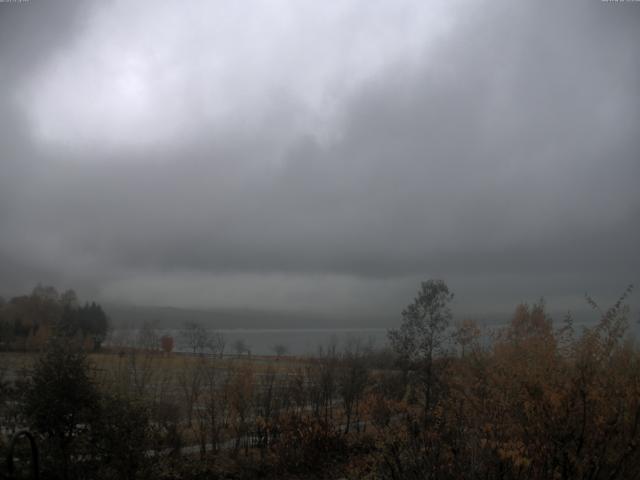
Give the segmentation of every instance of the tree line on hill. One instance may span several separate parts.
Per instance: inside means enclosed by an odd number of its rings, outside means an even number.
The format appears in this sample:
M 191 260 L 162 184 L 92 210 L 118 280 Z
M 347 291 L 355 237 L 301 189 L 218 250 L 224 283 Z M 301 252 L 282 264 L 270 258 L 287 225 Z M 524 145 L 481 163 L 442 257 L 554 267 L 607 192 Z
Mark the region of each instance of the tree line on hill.
M 28 294 L 16 296 L 5 302 L 0 296 L 0 350 L 42 350 L 54 333 L 67 337 L 75 338 L 88 350 L 98 350 L 106 337 L 109 326 L 109 319 L 100 305 L 94 302 L 81 304 L 74 290 L 70 289 L 60 293 L 53 286 L 44 286 L 39 284 Z

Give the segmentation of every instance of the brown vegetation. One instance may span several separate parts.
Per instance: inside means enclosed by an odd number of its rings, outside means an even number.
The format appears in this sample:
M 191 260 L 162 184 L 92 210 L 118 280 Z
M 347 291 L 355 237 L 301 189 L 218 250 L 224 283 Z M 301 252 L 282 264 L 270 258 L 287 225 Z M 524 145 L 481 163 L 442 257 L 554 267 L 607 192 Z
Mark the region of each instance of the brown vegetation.
M 92 354 L 85 365 L 80 354 L 48 349 L 49 361 L 63 362 L 56 368 L 82 380 L 77 388 L 50 389 L 45 379 L 51 366 L 41 361 L 17 383 L 0 380 L 2 425 L 10 429 L 29 424 L 46 447 L 45 465 L 52 471 L 62 467 L 71 478 L 96 478 L 95 462 L 110 466 L 100 478 L 222 478 L 337 478 L 441 479 L 482 478 L 525 479 L 626 479 L 640 476 L 640 350 L 625 335 L 629 319 L 623 298 L 604 312 L 591 300 L 601 319 L 593 326 L 576 333 L 570 316 L 556 327 L 541 303 L 517 306 L 510 323 L 487 341 L 480 341 L 481 329 L 469 320 L 448 327 L 450 294 L 444 283 L 425 282 L 414 303 L 403 312 L 403 325 L 390 335 L 396 351 L 383 353 L 354 340 L 339 353 L 334 347 L 307 361 L 242 357 L 221 359 L 218 355 L 168 355 L 158 351 L 130 349 L 119 354 Z M 75 390 L 83 420 L 59 423 L 71 405 L 60 402 Z M 59 415 L 42 417 L 42 405 L 57 405 Z M 119 443 L 117 439 L 133 439 L 133 444 Z M 100 416 L 90 416 L 94 403 Z M 99 450 L 88 447 L 93 441 Z

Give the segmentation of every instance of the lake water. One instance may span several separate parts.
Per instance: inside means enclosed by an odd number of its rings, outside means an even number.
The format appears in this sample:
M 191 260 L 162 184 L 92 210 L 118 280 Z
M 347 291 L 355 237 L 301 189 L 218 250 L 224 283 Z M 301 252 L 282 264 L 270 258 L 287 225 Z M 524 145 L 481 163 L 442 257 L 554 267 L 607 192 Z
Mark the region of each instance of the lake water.
M 226 342 L 225 353 L 235 353 L 233 344 L 241 339 L 254 355 L 274 355 L 274 345 L 282 345 L 286 347 L 288 355 L 308 355 L 317 354 L 320 347 L 325 350 L 334 344 L 339 352 L 343 350 L 346 345 L 354 340 L 362 342 L 362 345 L 371 345 L 376 348 L 384 347 L 387 343 L 387 329 L 379 328 L 357 329 L 221 329 L 215 331 L 223 334 Z M 190 351 L 182 338 L 181 331 L 177 330 L 157 330 L 158 336 L 169 335 L 173 337 L 175 342 L 174 351 Z M 134 340 L 138 332 L 134 330 L 122 331 L 113 332 L 111 343 L 128 343 L 122 339 Z
M 346 328 L 344 329 L 220 329 L 215 331 L 223 334 L 226 342 L 225 353 L 232 354 L 236 353 L 234 347 L 235 342 L 242 340 L 254 355 L 274 355 L 274 345 L 282 345 L 286 347 L 288 355 L 316 355 L 321 347 L 325 350 L 335 344 L 337 351 L 343 351 L 345 347 L 350 341 L 359 340 L 362 345 L 371 345 L 376 348 L 381 348 L 388 345 L 387 334 L 387 328 Z M 137 336 L 137 330 L 115 330 L 105 344 L 120 345 L 131 345 Z M 171 329 L 165 330 L 159 329 L 155 332 L 159 337 L 163 335 L 173 336 L 175 344 L 174 351 L 181 352 L 191 351 L 181 335 L 181 329 Z M 482 329 L 481 343 L 488 345 L 491 341 L 491 332 L 504 327 L 504 323 L 487 324 Z M 640 325 L 635 322 L 631 325 L 630 333 L 635 334 L 635 338 L 640 338 Z M 575 323 L 576 333 L 582 332 L 582 327 L 588 324 Z M 556 323 L 556 328 L 560 328 L 560 324 Z

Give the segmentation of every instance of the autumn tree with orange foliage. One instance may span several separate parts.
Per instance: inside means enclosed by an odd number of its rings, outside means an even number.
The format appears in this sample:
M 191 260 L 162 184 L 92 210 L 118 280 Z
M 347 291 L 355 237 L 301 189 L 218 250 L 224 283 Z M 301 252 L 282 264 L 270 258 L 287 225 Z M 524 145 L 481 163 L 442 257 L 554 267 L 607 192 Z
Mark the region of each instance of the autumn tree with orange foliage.
M 173 351 L 174 347 L 174 339 L 172 336 L 168 335 L 164 335 L 160 338 L 160 342 L 161 348 L 167 355 L 169 354 Z
M 531 306 L 522 304 L 517 307 L 509 325 L 495 335 L 492 344 L 483 349 L 477 348 L 447 363 L 441 393 L 431 412 L 434 421 L 424 426 L 409 414 L 389 426 L 381 436 L 376 476 L 383 478 L 412 478 L 595 479 L 623 479 L 640 478 L 640 353 L 634 343 L 626 339 L 629 311 L 624 303 L 631 290 L 630 286 L 610 309 L 603 311 L 592 299 L 588 300 L 601 317 L 598 324 L 576 333 L 570 315 L 561 327 L 555 329 L 542 301 Z

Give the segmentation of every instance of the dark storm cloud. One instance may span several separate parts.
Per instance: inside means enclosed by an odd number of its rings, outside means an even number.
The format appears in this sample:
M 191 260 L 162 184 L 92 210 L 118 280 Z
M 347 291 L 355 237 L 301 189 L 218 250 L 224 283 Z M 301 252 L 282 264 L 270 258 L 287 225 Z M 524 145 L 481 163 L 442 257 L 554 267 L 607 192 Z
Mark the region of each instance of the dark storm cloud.
M 91 144 L 43 143 L 30 133 L 28 115 L 13 104 L 4 120 L 2 155 L 0 260 L 4 263 L 0 285 L 5 289 L 40 280 L 80 284 L 118 300 L 208 304 L 243 302 L 231 292 L 246 288 L 251 306 L 314 308 L 364 310 L 386 308 L 395 312 L 411 294 L 418 279 L 433 276 L 448 277 L 459 291 L 476 301 L 489 290 L 494 300 L 482 300 L 485 308 L 522 299 L 522 294 L 571 296 L 590 288 L 608 294 L 636 278 L 640 262 L 640 197 L 636 184 L 639 177 L 640 59 L 637 50 L 640 7 L 593 2 L 532 3 L 490 2 L 456 11 L 455 26 L 414 60 L 389 57 L 386 67 L 363 79 L 340 102 L 325 136 L 308 126 L 309 108 L 289 95 L 285 84 L 252 123 L 201 121 L 186 134 L 165 143 L 135 145 L 91 140 Z M 49 32 L 31 37 L 23 55 L 17 40 L 3 41 L 2 62 L 9 70 L 6 104 L 22 79 L 74 36 L 74 19 L 87 13 L 70 7 L 75 16 L 58 14 Z M 11 23 L 35 26 L 33 17 Z M 185 105 L 193 100 L 185 90 Z

